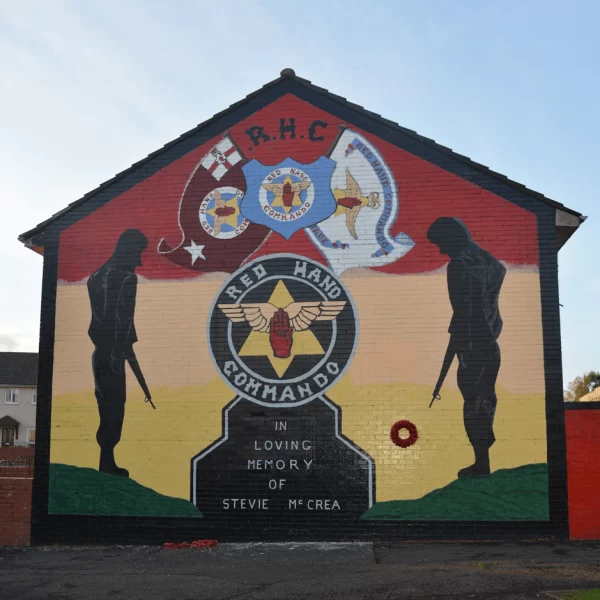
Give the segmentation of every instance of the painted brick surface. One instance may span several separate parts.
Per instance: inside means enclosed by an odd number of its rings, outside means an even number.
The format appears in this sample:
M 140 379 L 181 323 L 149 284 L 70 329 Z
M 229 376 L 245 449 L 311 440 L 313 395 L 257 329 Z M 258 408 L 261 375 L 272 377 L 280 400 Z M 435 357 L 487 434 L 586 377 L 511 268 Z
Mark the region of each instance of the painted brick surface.
M 33 465 L 33 449 L 9 448 L 0 448 L 0 545 L 9 546 L 28 546 L 30 542 Z
M 554 209 L 533 197 L 363 115 L 289 85 L 245 105 L 118 179 L 59 220 L 45 235 L 44 278 L 35 502 L 35 541 L 173 541 L 204 537 L 223 539 L 335 539 L 367 536 L 424 538 L 565 537 L 567 523 Z
M 598 433 L 600 429 L 600 405 L 595 408 L 584 409 L 580 407 L 567 411 L 565 416 L 567 437 L 568 477 L 569 509 L 569 522 L 570 538 L 575 539 L 600 539 L 600 479 L 598 465 L 598 458 L 600 451 L 600 441 Z

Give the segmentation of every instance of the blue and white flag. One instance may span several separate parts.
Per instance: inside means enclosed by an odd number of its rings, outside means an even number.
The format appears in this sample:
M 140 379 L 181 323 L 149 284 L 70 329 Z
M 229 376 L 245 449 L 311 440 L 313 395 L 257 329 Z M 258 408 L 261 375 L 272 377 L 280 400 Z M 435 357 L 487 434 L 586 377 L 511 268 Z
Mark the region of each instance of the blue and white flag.
M 351 130 L 345 130 L 329 157 L 337 163 L 331 181 L 331 189 L 336 201 L 336 209 L 330 217 L 306 229 L 309 235 L 327 259 L 332 268 L 337 274 L 354 267 L 377 267 L 396 261 L 410 251 L 414 244 L 410 237 L 402 233 L 392 238 L 390 230 L 398 215 L 398 193 L 393 174 L 377 149 L 361 135 Z
M 240 209 L 243 216 L 250 221 L 267 227 L 288 239 L 298 230 L 309 227 L 330 217 L 336 209 L 337 203 L 332 193 L 331 180 L 335 162 L 327 157 L 321 157 L 314 162 L 305 165 L 289 158 L 274 166 L 266 166 L 254 159 L 242 167 L 247 184 L 247 191 L 241 202 Z

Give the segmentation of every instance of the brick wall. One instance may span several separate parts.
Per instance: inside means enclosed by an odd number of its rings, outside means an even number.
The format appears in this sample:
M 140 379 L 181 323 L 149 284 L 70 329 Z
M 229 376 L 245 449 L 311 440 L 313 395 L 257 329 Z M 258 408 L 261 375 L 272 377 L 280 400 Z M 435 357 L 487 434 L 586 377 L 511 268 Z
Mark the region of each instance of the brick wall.
M 289 93 L 251 114 L 159 158 L 104 191 L 104 200 L 69 213 L 46 247 L 42 332 L 40 418 L 36 507 L 48 514 L 35 523 L 34 540 L 87 542 L 105 538 L 110 524 L 114 541 L 135 540 L 161 540 L 167 517 L 170 540 L 205 531 L 234 539 L 287 537 L 300 531 L 305 538 L 373 533 L 389 535 L 388 523 L 411 537 L 567 536 L 554 209 L 529 195 L 483 175 L 477 177 L 443 156 L 366 129 L 370 124 L 325 111 Z M 461 390 L 454 356 L 438 401 L 429 407 L 448 343 L 453 310 L 449 297 L 447 270 L 450 253 L 427 237 L 431 225 L 444 216 L 462 221 L 479 250 L 470 245 L 496 287 L 505 268 L 499 304 L 503 327 L 498 342 L 501 349 L 464 357 L 463 364 L 485 363 L 486 382 L 477 389 L 493 404 L 498 396 L 493 445 L 488 455 L 490 411 L 469 428 L 480 444 L 477 469 L 488 475 L 466 483 L 458 474 L 475 461 L 463 414 L 465 379 L 484 380 L 463 368 Z M 136 354 L 158 410 L 151 410 L 129 366 L 118 364 L 106 394 L 118 393 L 126 407 L 123 431 L 113 457 L 129 476 L 110 465 L 102 469 L 97 433 L 99 418 L 91 356 L 89 278 L 112 261 L 122 235 L 133 227 L 149 240 L 139 264 L 139 250 L 131 249 L 138 294 L 128 296 L 130 315 L 135 307 Z M 294 331 L 293 344 L 275 352 L 276 338 L 234 311 L 237 301 L 285 309 L 297 302 L 339 304 L 328 317 Z M 305 195 L 287 199 L 299 214 L 287 224 L 312 216 L 294 232 L 264 218 L 284 202 L 271 188 L 293 185 Z M 226 131 L 243 156 L 219 181 L 211 173 Z M 483 335 L 486 349 L 497 332 L 470 323 L 468 336 Z M 217 232 L 215 209 L 234 220 Z M 339 284 L 348 294 L 319 295 Z M 403 422 L 418 431 L 409 444 Z M 215 208 L 217 190 L 227 208 Z
M 28 546 L 30 542 L 32 489 L 33 473 L 33 460 L 34 450 L 30 448 L 0 448 L 0 545 L 7 546 Z
M 568 483 L 569 503 L 569 520 L 570 538 L 575 539 L 600 539 L 600 402 L 595 402 L 586 407 L 584 403 L 568 403 L 565 417 L 567 438 Z

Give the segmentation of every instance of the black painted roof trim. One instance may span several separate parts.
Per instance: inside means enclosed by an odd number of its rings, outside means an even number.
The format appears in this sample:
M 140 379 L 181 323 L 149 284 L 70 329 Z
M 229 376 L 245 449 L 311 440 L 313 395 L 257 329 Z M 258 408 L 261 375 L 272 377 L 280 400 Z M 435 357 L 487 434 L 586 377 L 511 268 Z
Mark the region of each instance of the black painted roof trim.
M 581 401 L 573 402 L 569 402 L 565 401 L 564 406 L 566 410 L 596 410 L 600 411 L 600 401 L 589 401 L 579 402 Z
M 279 77 L 264 85 L 259 89 L 249 94 L 243 99 L 237 102 L 166 144 L 162 147 L 100 185 L 32 229 L 20 235 L 18 239 L 27 246 L 43 245 L 43 240 L 41 236 L 46 228 L 57 221 L 67 213 L 82 205 L 89 199 L 179 143 L 183 140 L 198 133 L 204 128 L 230 113 L 237 108 L 261 95 L 264 91 L 275 86 L 286 79 L 291 79 L 312 91 L 349 108 L 364 116 L 374 120 L 408 136 L 427 146 L 431 147 L 476 170 L 545 203 L 555 208 L 569 213 L 580 218 L 581 223 L 586 219 L 582 214 L 523 185 L 510 179 L 506 176 L 490 169 L 486 166 L 476 162 L 465 156 L 461 155 L 429 138 L 422 136 L 415 131 L 402 127 L 397 123 L 386 118 L 325 89 L 315 85 L 311 81 L 297 76 L 292 69 L 287 68 L 282 71 Z

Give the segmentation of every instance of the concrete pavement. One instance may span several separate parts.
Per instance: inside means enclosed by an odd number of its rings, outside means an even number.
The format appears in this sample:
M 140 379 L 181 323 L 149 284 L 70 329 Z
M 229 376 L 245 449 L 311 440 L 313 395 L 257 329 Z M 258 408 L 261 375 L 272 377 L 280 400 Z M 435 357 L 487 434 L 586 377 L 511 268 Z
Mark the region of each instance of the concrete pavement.
M 5 598 L 67 600 L 85 598 L 102 598 L 202 600 L 302 600 L 315 598 L 319 600 L 468 598 L 514 600 L 541 597 L 543 591 L 600 587 L 600 544 L 581 543 L 519 544 L 503 543 L 405 543 L 401 544 L 337 543 L 223 544 L 214 549 L 163 550 L 159 547 L 137 546 L 73 547 L 54 546 L 23 549 L 0 549 L 0 590 Z

